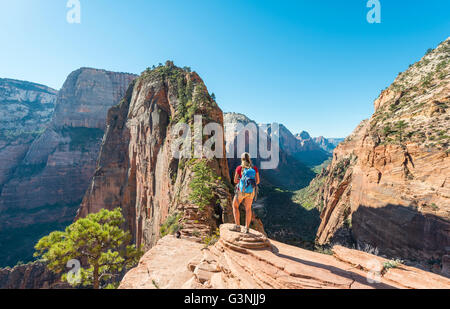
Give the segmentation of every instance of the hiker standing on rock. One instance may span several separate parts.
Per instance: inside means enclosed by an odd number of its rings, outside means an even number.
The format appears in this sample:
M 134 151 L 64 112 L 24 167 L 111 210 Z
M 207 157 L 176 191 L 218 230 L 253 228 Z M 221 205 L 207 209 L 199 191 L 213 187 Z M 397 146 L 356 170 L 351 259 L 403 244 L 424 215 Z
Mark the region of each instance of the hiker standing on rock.
M 237 168 L 235 172 L 234 181 L 236 185 L 235 196 L 233 202 L 233 211 L 235 222 L 235 224 L 230 231 L 241 232 L 239 207 L 242 202 L 244 204 L 246 212 L 246 220 L 245 233 L 249 233 L 249 230 L 252 219 L 252 206 L 260 180 L 260 176 L 257 167 L 253 166 L 249 153 L 244 153 L 241 158 L 242 163 Z

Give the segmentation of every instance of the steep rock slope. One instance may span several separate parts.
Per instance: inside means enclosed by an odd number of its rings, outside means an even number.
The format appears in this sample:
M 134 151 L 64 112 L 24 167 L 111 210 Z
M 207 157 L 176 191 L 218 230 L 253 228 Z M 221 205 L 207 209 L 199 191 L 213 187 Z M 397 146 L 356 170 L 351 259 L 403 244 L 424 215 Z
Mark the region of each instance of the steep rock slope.
M 54 114 L 50 123 L 43 133 L 34 140 L 12 175 L 4 184 L 0 193 L 0 223 L 1 242 L 0 265 L 14 265 L 18 260 L 26 261 L 30 260 L 35 242 L 48 232 L 63 228 L 74 219 L 76 212 L 93 174 L 105 126 L 105 121 L 108 108 L 118 103 L 123 96 L 129 84 L 136 76 L 131 74 L 109 72 L 102 70 L 84 68 L 71 72 L 58 94 Z
M 421 60 L 399 75 L 393 84 L 381 93 L 380 97 L 375 101 L 375 113 L 370 119 L 362 122 L 351 136 L 338 146 L 334 152 L 332 164 L 311 185 L 315 190 L 316 204 L 322 211 L 322 222 L 316 238 L 321 245 L 350 232 L 359 245 L 369 245 L 377 248 L 382 254 L 435 265 L 434 269 L 445 268 L 450 248 L 450 154 L 448 149 L 450 142 L 450 38 L 434 49 L 428 52 Z
M 9 79 L 0 79 L 0 159 L 1 163 L 0 168 L 0 192 L 2 186 L 13 174 L 14 170 L 23 158 L 33 140 L 40 134 L 41 134 L 50 121 L 54 111 L 57 91 L 45 86 L 28 82 Z
M 145 249 L 153 247 L 164 233 L 180 230 L 183 235 L 199 241 L 215 232 L 219 224 L 231 221 L 231 186 L 224 144 L 222 158 L 203 159 L 195 158 L 190 159 L 174 157 L 172 150 L 178 136 L 171 131 L 177 123 L 185 123 L 193 127 L 194 115 L 202 115 L 204 125 L 213 122 L 223 126 L 223 113 L 210 96 L 201 78 L 195 73 L 174 66 L 169 60 L 165 65 L 152 70 L 148 69 L 130 86 L 125 97 L 119 105 L 112 108 L 108 113 L 107 128 L 99 157 L 97 170 L 77 216 L 82 217 L 104 208 L 108 209 L 122 207 L 127 223 L 127 227 L 132 233 L 137 244 Z M 199 180 L 206 191 L 203 195 L 209 197 L 199 200 L 200 192 L 193 192 L 192 184 Z M 192 156 L 192 150 L 190 146 L 188 151 Z
M 404 265 L 399 265 L 395 268 L 386 269 L 384 265 L 388 260 L 369 254 L 337 246 L 333 250 L 333 256 L 309 251 L 267 239 L 264 235 L 252 230 L 250 234 L 230 232 L 229 225 L 222 225 L 220 231 L 220 239 L 215 245 L 205 248 L 188 240 L 168 236 L 160 240 L 156 246 L 144 255 L 138 266 L 127 273 L 121 283 L 120 289 L 280 289 L 321 289 L 325 288 L 358 289 L 429 288 L 450 288 L 450 280 L 443 277 Z

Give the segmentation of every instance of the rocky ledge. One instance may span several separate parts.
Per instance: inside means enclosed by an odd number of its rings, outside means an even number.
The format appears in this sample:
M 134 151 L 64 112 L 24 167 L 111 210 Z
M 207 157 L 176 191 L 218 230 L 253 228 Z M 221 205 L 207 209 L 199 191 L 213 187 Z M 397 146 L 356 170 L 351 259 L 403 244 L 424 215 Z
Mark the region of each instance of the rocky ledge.
M 14 268 L 6 268 L 0 269 L 0 289 L 67 289 L 71 287 L 66 283 L 61 282 L 59 276 L 51 272 L 44 263 L 38 262 L 15 266 Z
M 145 254 L 137 267 L 128 272 L 121 283 L 120 289 L 193 289 L 299 289 L 330 288 L 356 289 L 379 288 L 450 288 L 450 280 L 441 276 L 403 265 L 389 266 L 389 261 L 367 253 L 338 246 L 333 247 L 333 256 L 305 250 L 270 240 L 262 234 L 252 229 L 249 234 L 228 231 L 231 225 L 225 224 L 220 227 L 220 238 L 216 244 L 209 247 L 184 239 L 178 239 L 172 236 L 168 236 L 160 240 L 157 245 Z

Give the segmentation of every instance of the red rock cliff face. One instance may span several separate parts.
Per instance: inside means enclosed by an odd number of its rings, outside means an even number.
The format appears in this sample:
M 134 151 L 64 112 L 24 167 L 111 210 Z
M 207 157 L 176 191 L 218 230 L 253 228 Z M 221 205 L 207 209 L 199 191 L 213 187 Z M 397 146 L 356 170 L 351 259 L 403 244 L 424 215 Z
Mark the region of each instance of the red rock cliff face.
M 160 236 L 160 226 L 166 222 L 168 217 L 178 215 L 176 223 L 182 226 L 183 236 L 199 239 L 212 233 L 221 222 L 231 220 L 231 197 L 229 189 L 230 178 L 226 159 L 175 159 L 171 149 L 175 138 L 171 133 L 173 127 L 179 120 L 192 124 L 194 114 L 203 115 L 205 122 L 213 122 L 223 125 L 223 113 L 209 95 L 199 75 L 181 69 L 168 62 L 166 65 L 147 71 L 131 85 L 125 97 L 120 104 L 109 111 L 107 123 L 107 129 L 98 162 L 97 170 L 77 216 L 82 217 L 104 208 L 109 209 L 121 207 L 127 220 L 127 226 L 133 233 L 136 243 L 146 249 L 155 245 Z M 212 190 L 215 196 L 207 207 L 201 207 L 192 202 L 190 184 L 197 175 L 193 171 L 199 162 L 205 162 L 217 179 L 208 185 Z
M 317 204 L 322 210 L 322 223 L 318 231 L 317 241 L 322 244 L 333 240 L 343 229 L 350 228 L 354 239 L 360 244 L 369 244 L 387 255 L 420 261 L 435 261 L 439 267 L 447 268 L 444 262 L 450 248 L 450 156 L 448 148 L 450 141 L 450 74 L 450 40 L 448 39 L 437 48 L 397 77 L 396 81 L 375 100 L 375 113 L 370 120 L 362 122 L 352 135 L 335 150 L 332 164 L 314 182 L 324 182 L 317 196 Z
M 57 96 L 55 111 L 51 122 L 42 134 L 35 139 L 9 179 L 4 184 L 0 193 L 0 231 L 3 240 L 0 261 L 6 261 L 3 265 L 14 265 L 18 260 L 27 261 L 31 256 L 34 245 L 38 238 L 53 230 L 62 228 L 75 218 L 76 212 L 93 176 L 106 122 L 107 110 L 122 98 L 129 84 L 137 76 L 130 74 L 109 72 L 102 70 L 82 68 L 70 74 Z

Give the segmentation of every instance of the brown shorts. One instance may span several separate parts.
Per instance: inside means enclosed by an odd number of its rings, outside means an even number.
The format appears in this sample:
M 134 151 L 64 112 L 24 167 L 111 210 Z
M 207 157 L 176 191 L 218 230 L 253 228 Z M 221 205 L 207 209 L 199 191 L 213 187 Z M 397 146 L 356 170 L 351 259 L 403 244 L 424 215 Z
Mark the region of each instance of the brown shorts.
M 239 191 L 236 193 L 236 197 L 239 204 L 240 204 L 245 201 L 250 200 L 252 203 L 253 201 L 255 196 L 255 192 L 251 193 L 243 193 Z

